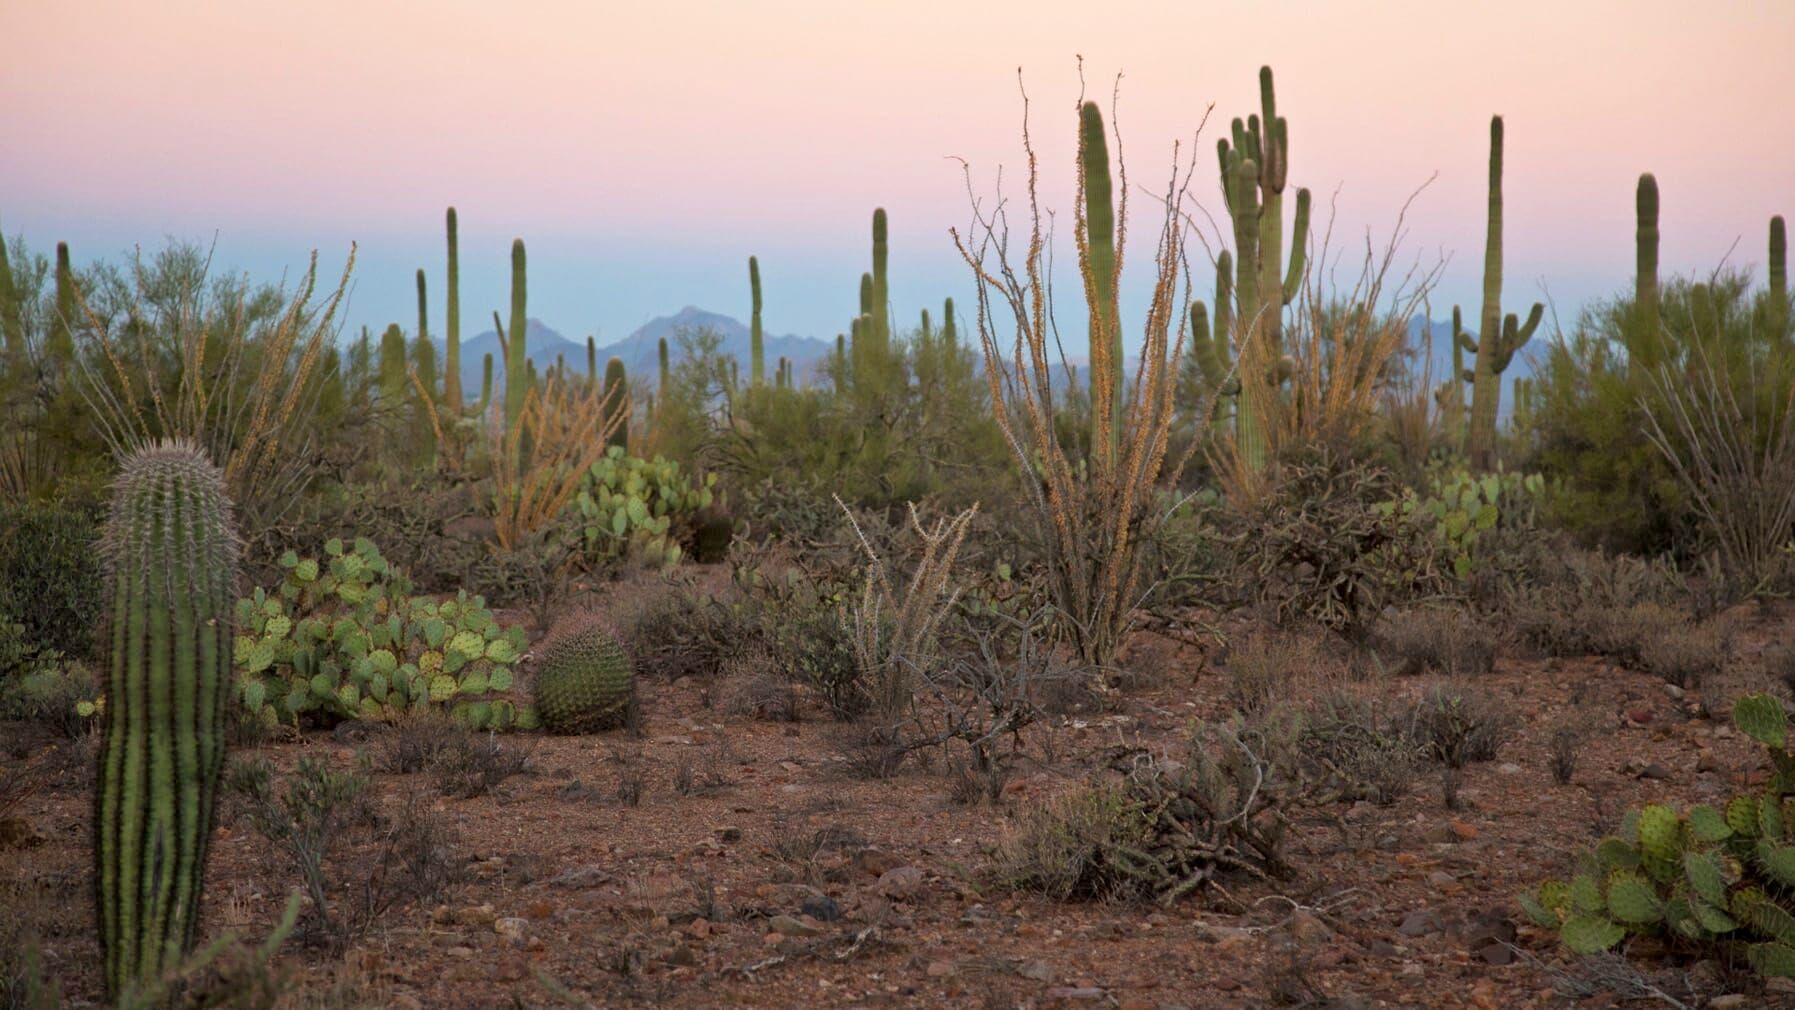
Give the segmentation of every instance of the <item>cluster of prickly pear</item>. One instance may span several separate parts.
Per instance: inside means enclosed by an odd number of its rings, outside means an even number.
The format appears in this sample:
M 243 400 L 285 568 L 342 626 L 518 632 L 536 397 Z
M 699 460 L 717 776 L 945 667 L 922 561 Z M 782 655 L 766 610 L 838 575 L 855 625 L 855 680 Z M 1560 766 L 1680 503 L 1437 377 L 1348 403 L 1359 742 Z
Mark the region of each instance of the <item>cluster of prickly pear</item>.
M 1521 897 L 1523 908 L 1540 925 L 1558 930 L 1563 943 L 1575 952 L 1592 953 L 1610 949 L 1630 935 L 1652 935 L 1691 945 L 1713 945 L 1740 954 L 1764 976 L 1795 977 L 1795 903 L 1788 898 L 1795 885 L 1795 758 L 1787 751 L 1787 715 L 1780 700 L 1760 693 L 1737 701 L 1733 721 L 1743 733 L 1766 745 L 1775 772 L 1762 792 L 1736 795 L 1722 808 L 1699 804 L 1682 814 L 1656 803 L 1626 814 L 1619 835 L 1605 839 L 1580 862 L 1579 871 L 1569 882 L 1547 881 L 1535 895 Z
M 626 454 L 622 447 L 614 446 L 585 474 L 576 502 L 584 523 L 584 543 L 589 554 L 599 558 L 637 557 L 647 563 L 672 567 L 682 556 L 681 540 L 690 540 L 688 534 L 699 512 L 713 504 L 715 474 L 708 474 L 698 483 L 676 463 L 657 455 L 651 461 Z
M 382 558 L 374 544 L 362 538 L 349 547 L 334 539 L 325 545 L 325 563 L 289 552 L 279 560 L 287 575 L 273 591 L 259 589 L 237 604 L 238 633 L 234 657 L 239 674 L 238 693 L 244 708 L 266 725 L 295 725 L 303 718 L 389 720 L 409 710 L 438 708 L 476 728 L 530 728 L 534 715 L 506 697 L 526 643 L 521 627 L 502 627 L 480 597 L 462 593 L 447 601 L 412 594 L 410 581 Z
M 582 614 L 556 628 L 537 648 L 536 675 L 536 708 L 546 729 L 559 733 L 584 733 L 620 727 L 627 722 L 629 707 L 634 697 L 634 676 L 629 657 L 595 616 Z

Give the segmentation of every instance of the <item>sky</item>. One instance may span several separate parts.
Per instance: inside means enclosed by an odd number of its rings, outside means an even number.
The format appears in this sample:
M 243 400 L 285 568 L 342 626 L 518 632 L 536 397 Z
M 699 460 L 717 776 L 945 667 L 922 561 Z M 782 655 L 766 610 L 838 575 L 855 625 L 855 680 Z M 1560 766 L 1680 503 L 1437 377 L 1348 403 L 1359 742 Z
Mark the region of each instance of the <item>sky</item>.
M 352 328 L 415 320 L 414 270 L 424 267 L 432 285 L 432 326 L 442 320 L 443 208 L 459 208 L 464 327 L 507 305 L 509 242 L 522 236 L 530 252 L 530 313 L 571 337 L 609 342 L 688 304 L 747 318 L 747 256 L 761 259 L 769 332 L 832 337 L 856 310 L 858 275 L 870 267 L 870 212 L 881 205 L 891 214 L 891 299 L 898 319 L 974 290 L 947 232 L 968 222 L 967 164 L 975 193 L 991 194 L 1000 168 L 1013 194 L 1024 170 L 1018 71 L 1027 89 L 1044 203 L 1062 212 L 1060 281 L 1069 292 L 1075 105 L 1081 89 L 1107 106 L 1119 79 L 1120 127 L 1134 205 L 1129 312 L 1144 300 L 1156 229 L 1150 203 L 1164 186 L 1175 143 L 1196 154 L 1195 212 L 1222 218 L 1213 147 L 1231 117 L 1257 111 L 1257 67 L 1272 64 L 1291 139 L 1289 182 L 1312 188 L 1321 219 L 1332 205 L 1336 247 L 1386 242 L 1404 201 L 1426 183 L 1406 217 L 1405 261 L 1444 262 L 1432 302 L 1436 317 L 1479 300 L 1489 116 L 1506 117 L 1506 309 L 1549 297 L 1560 318 L 1631 283 L 1634 180 L 1652 170 L 1661 187 L 1664 271 L 1705 271 L 1724 261 L 1762 271 L 1768 217 L 1795 214 L 1794 3 L 1733 0 L 1512 0 L 1499 4 L 1353 0 L 1254 3 L 1018 0 L 843 3 L 838 0 L 673 0 L 662 3 L 422 0 L 0 2 L 0 94 L 0 228 L 42 250 L 69 240 L 77 263 L 157 247 L 167 235 L 216 244 L 215 262 L 273 281 L 294 272 L 314 248 L 333 277 L 352 241 L 360 245 L 348 318 Z

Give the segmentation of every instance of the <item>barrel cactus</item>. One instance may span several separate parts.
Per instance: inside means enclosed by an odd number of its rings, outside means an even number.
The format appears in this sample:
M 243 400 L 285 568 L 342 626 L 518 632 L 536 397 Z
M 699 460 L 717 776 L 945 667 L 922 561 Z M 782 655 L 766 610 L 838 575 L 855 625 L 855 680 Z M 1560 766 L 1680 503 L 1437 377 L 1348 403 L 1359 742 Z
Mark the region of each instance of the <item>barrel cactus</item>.
M 535 708 L 545 729 L 558 733 L 584 733 L 622 727 L 628 723 L 634 701 L 634 673 L 628 656 L 600 620 L 591 614 L 578 616 L 556 628 L 537 649 Z
M 168 441 L 129 454 L 116 481 L 102 545 L 109 584 L 109 712 L 101 754 L 95 840 L 98 916 L 107 990 L 120 1001 L 158 983 L 192 945 L 225 748 L 224 716 L 230 682 L 233 589 L 238 549 L 221 473 L 199 448 Z

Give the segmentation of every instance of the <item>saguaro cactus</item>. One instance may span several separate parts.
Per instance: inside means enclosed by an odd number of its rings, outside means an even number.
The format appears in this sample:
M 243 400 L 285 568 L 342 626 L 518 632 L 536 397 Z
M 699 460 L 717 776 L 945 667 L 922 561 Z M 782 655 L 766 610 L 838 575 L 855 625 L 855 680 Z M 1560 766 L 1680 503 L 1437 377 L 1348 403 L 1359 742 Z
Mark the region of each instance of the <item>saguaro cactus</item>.
M 953 298 L 949 297 L 944 300 L 941 339 L 944 346 L 951 352 L 957 349 L 957 331 L 955 319 Z
M 876 336 L 883 347 L 888 346 L 891 338 L 888 273 L 889 259 L 888 220 L 886 211 L 882 208 L 875 208 L 872 221 L 872 255 L 873 259 L 871 305 L 862 311 L 870 313 L 873 318 Z
M 1636 265 L 1635 292 L 1631 330 L 1627 339 L 1630 373 L 1637 376 L 1641 369 L 1651 369 L 1659 363 L 1660 313 L 1658 274 L 1659 230 L 1659 194 L 1655 177 L 1648 172 L 1639 177 L 1636 189 Z
M 166 443 L 132 452 L 115 484 L 102 546 L 109 583 L 108 714 L 101 754 L 95 833 L 98 916 L 107 990 L 116 1000 L 162 978 L 192 944 L 225 747 L 224 718 L 230 685 L 237 544 L 221 474 L 198 448 L 179 443 Z
M 522 238 L 516 238 L 511 253 L 512 269 L 510 303 L 510 333 L 507 347 L 505 400 L 504 407 L 505 429 L 508 437 L 516 430 L 530 381 L 526 343 L 527 327 L 527 291 L 525 246 Z
M 1500 116 L 1491 117 L 1487 227 L 1480 329 L 1475 341 L 1460 327 L 1456 310 L 1454 320 L 1454 341 L 1474 355 L 1468 451 L 1474 468 L 1490 469 L 1494 462 L 1497 417 L 1501 392 L 1501 377 L 1516 351 L 1531 338 L 1543 314 L 1543 305 L 1535 303 L 1523 325 L 1513 313 L 1503 317 L 1501 306 L 1503 259 L 1502 216 L 1503 122 Z
M 1233 325 L 1241 389 L 1237 409 L 1237 442 L 1245 464 L 1257 472 L 1265 463 L 1264 426 L 1287 369 L 1282 345 L 1283 311 L 1297 296 L 1305 270 L 1311 193 L 1305 188 L 1298 189 L 1287 263 L 1283 231 L 1283 195 L 1287 185 L 1289 148 L 1287 120 L 1277 113 L 1272 70 L 1267 65 L 1260 70 L 1261 114 L 1232 121 L 1231 137 L 1218 140 L 1218 158 L 1224 200 L 1231 217 L 1235 239 L 1235 291 L 1237 302 Z
M 657 388 L 664 391 L 668 387 L 670 380 L 670 360 L 668 343 L 665 337 L 660 337 L 658 343 L 658 383 Z
M 483 355 L 482 368 L 482 384 L 476 413 L 483 416 L 491 401 L 494 367 L 494 360 L 491 352 L 487 352 Z
M 57 242 L 54 282 L 54 296 L 55 316 L 50 322 L 45 348 L 46 357 L 60 366 L 72 363 L 74 355 L 73 327 L 76 314 L 75 284 L 67 242 Z
M 394 322 L 386 328 L 381 338 L 379 370 L 380 411 L 391 419 L 401 414 L 408 399 L 407 355 L 404 337 L 399 325 Z
M 23 353 L 25 337 L 22 318 L 19 312 L 19 305 L 14 288 L 4 228 L 0 226 L 0 339 L 0 348 L 4 348 L 8 353 Z
M 620 358 L 613 356 L 608 360 L 605 371 L 602 395 L 604 425 L 611 429 L 606 445 L 622 447 L 627 453 L 629 436 L 628 429 L 631 410 L 625 365 Z
M 764 359 L 765 355 L 762 316 L 763 305 L 761 280 L 757 257 L 749 256 L 749 269 L 751 292 L 751 344 L 750 348 L 751 366 L 751 385 L 758 387 L 764 383 Z
M 596 389 L 598 382 L 596 344 L 594 336 L 588 335 L 586 342 L 587 365 L 586 378 L 589 389 Z
M 1109 463 L 1115 460 L 1123 402 L 1123 357 L 1116 284 L 1120 266 L 1116 240 L 1116 212 L 1107 147 L 1107 136 L 1101 111 L 1095 102 L 1085 102 L 1080 106 L 1078 143 L 1079 165 L 1078 185 L 1082 196 L 1075 229 L 1081 271 L 1087 295 L 1091 407 L 1096 428 L 1105 434 L 1094 446 Z M 1098 420 L 1099 411 L 1106 416 Z
M 1769 226 L 1768 257 L 1767 273 L 1771 312 L 1770 321 L 1773 338 L 1782 339 L 1787 335 L 1790 316 L 1790 297 L 1786 263 L 1787 243 L 1784 217 L 1779 215 L 1771 218 Z M 0 255 L 0 268 L 4 268 L 4 258 Z
M 460 374 L 460 323 L 458 253 L 458 228 L 457 213 L 454 207 L 448 207 L 446 215 L 447 253 L 446 280 L 447 301 L 445 323 L 443 402 L 458 413 L 464 409 L 462 384 Z
M 414 345 L 414 359 L 427 395 L 434 400 L 437 394 L 435 359 L 435 349 L 428 332 L 427 289 L 425 271 L 420 267 L 416 273 L 418 304 L 418 322 Z
M 1216 257 L 1214 299 L 1216 305 L 1212 330 L 1208 309 L 1200 300 L 1191 305 L 1191 330 L 1190 377 L 1197 383 L 1196 388 L 1187 390 L 1184 398 L 1187 405 L 1219 404 L 1223 398 L 1238 397 L 1240 384 L 1230 357 L 1233 297 L 1233 261 L 1229 252 L 1223 248 Z

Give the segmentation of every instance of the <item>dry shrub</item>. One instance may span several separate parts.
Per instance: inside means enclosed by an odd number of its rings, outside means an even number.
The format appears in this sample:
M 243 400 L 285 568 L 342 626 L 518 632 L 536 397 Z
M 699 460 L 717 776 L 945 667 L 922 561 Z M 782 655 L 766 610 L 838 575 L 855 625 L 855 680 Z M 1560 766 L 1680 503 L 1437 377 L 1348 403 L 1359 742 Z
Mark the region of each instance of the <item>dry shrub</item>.
M 624 412 L 613 410 L 605 397 L 582 382 L 569 380 L 553 369 L 527 391 L 516 423 L 507 428 L 501 421 L 503 406 L 495 401 L 487 421 L 487 452 L 492 468 L 494 489 L 489 506 L 499 546 L 512 550 L 561 518 L 584 476 L 606 451 L 610 436 L 625 419 Z
M 1719 622 L 1712 620 L 1706 622 L 1662 624 L 1645 632 L 1641 637 L 1637 649 L 1638 667 L 1680 688 L 1695 688 L 1707 677 L 1720 670 L 1725 662 L 1730 644 L 1727 629 Z
M 1415 743 L 1399 731 L 1375 704 L 1335 692 L 1323 697 L 1303 710 L 1300 742 L 1304 760 L 1309 763 L 1308 774 L 1337 800 L 1349 802 L 1363 800 L 1389 806 L 1409 792 L 1423 759 Z
M 1258 715 L 1288 702 L 1294 695 L 1294 689 L 1312 678 L 1322 668 L 1323 660 L 1318 644 L 1310 637 L 1292 631 L 1273 634 L 1260 633 L 1247 636 L 1231 647 L 1224 668 L 1228 681 L 1227 697 L 1229 704 L 1245 715 Z
M 1491 693 L 1482 689 L 1437 684 L 1396 715 L 1396 726 L 1430 759 L 1455 770 L 1469 763 L 1493 760 L 1502 746 L 1515 732 L 1518 722 L 1514 713 Z
M 1391 659 L 1391 668 L 1396 675 L 1436 674 L 1451 678 L 1488 674 L 1493 669 L 1497 651 L 1497 637 L 1474 615 L 1466 611 L 1431 608 L 1419 608 L 1394 612 L 1382 621 L 1373 636 L 1374 649 Z
M 724 663 L 721 683 L 717 689 L 717 706 L 724 714 L 783 722 L 798 722 L 801 714 L 798 692 L 791 678 L 780 671 L 772 652 L 766 646 L 758 646 Z
M 759 632 L 753 623 L 723 600 L 699 596 L 686 589 L 677 587 L 645 595 L 620 623 L 619 640 L 640 676 L 661 678 L 672 681 L 687 677 L 711 678 L 723 671 L 727 663 L 757 646 Z

